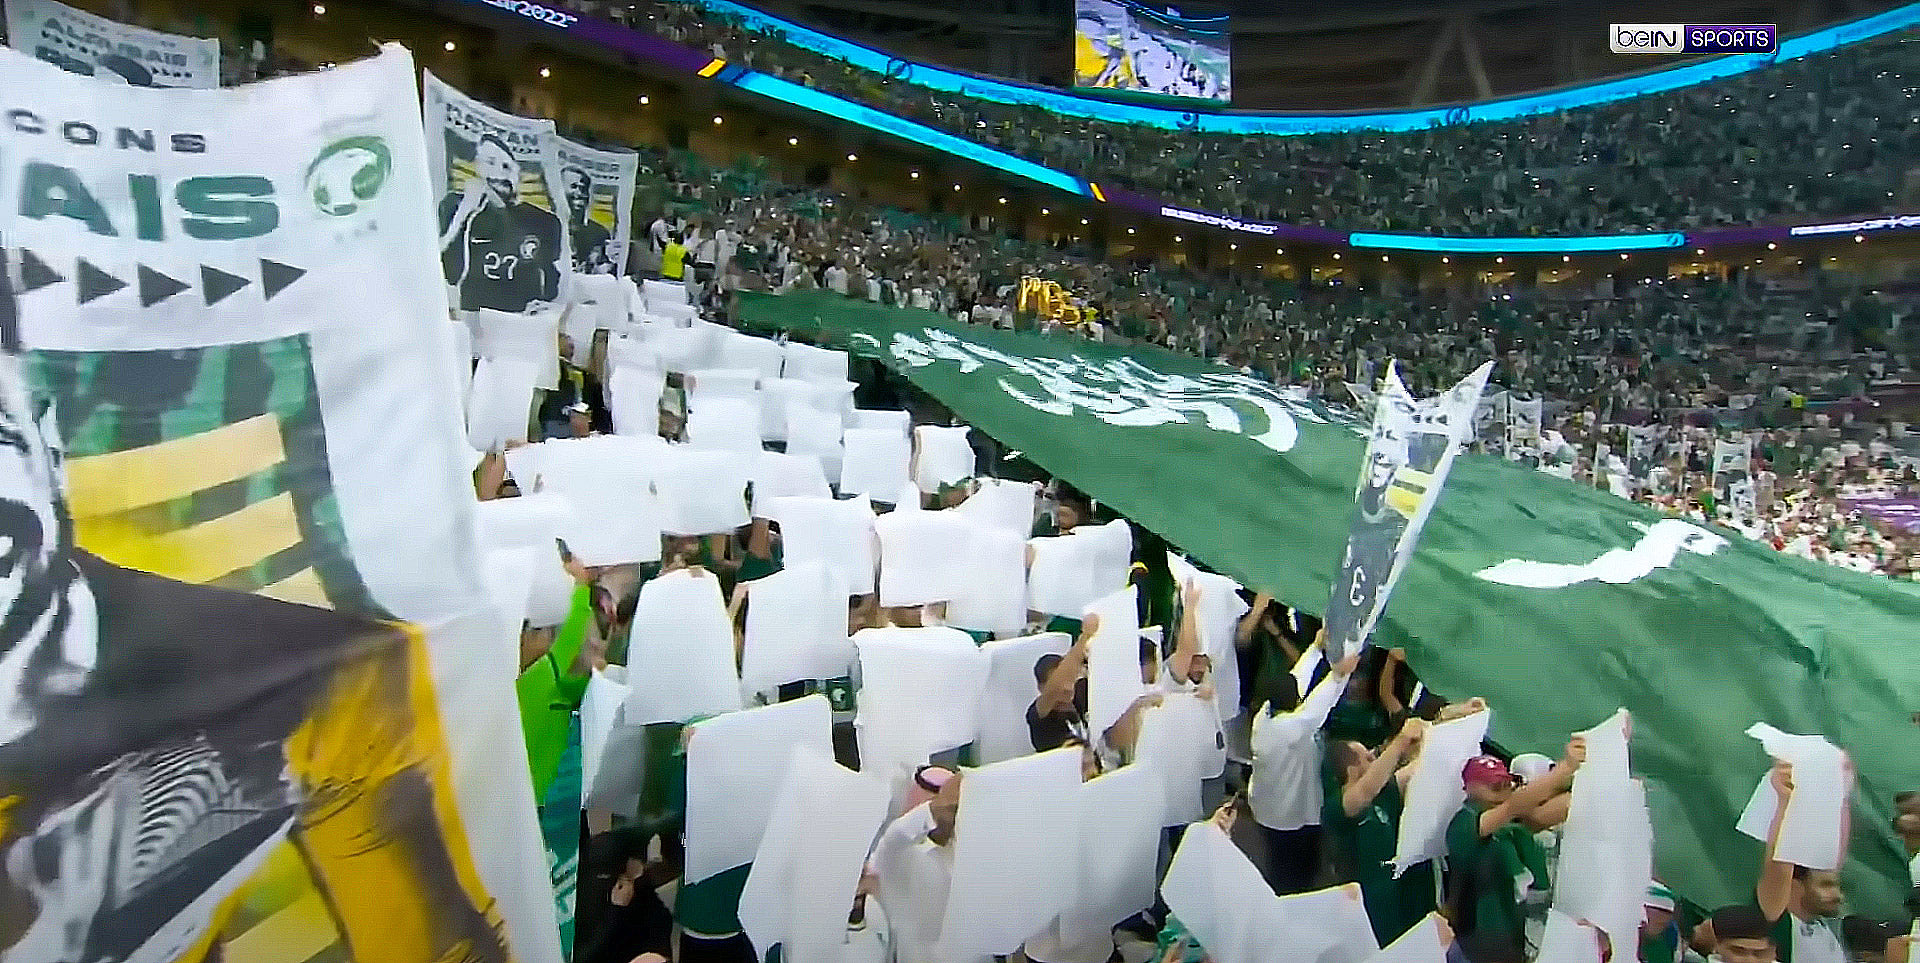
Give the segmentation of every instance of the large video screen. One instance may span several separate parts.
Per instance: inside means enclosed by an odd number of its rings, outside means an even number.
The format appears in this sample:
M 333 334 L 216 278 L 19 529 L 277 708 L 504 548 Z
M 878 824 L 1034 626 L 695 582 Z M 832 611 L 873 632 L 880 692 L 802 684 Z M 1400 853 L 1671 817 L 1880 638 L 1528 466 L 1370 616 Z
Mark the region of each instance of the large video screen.
M 1123 0 L 1076 0 L 1075 47 L 1075 85 L 1081 87 L 1220 101 L 1231 100 L 1230 21 L 1225 14 Z

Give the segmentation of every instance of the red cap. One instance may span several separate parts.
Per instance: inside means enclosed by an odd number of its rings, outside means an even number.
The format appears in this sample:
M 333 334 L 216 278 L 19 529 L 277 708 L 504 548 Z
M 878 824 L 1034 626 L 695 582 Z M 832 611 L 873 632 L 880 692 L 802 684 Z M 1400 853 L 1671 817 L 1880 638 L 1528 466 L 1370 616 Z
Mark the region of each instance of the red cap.
M 1513 778 L 1506 764 L 1498 758 L 1490 755 L 1480 755 L 1472 758 L 1465 764 L 1462 774 L 1463 781 L 1466 786 L 1506 787 L 1513 785 Z

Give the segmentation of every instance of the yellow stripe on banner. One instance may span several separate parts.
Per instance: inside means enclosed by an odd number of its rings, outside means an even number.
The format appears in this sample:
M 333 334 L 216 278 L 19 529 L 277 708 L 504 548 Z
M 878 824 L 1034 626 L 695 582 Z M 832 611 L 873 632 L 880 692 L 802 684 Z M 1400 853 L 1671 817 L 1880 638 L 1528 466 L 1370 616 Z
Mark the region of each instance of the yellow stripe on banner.
M 256 594 L 287 602 L 331 609 L 331 603 L 315 569 L 308 567 L 281 581 L 260 589 Z
M 286 963 L 311 959 L 337 942 L 338 933 L 326 904 L 317 890 L 309 886 L 295 902 L 241 933 L 228 937 L 222 948 L 222 960 L 226 963 Z
M 76 530 L 80 545 L 111 563 L 195 584 L 205 584 L 244 567 L 249 567 L 302 541 L 292 494 L 284 493 L 192 527 L 157 533 L 117 516 L 76 519 Z
M 703 77 L 712 77 L 725 67 L 726 61 L 722 59 L 715 58 L 699 70 L 698 74 Z
M 276 415 L 262 414 L 227 426 L 155 445 L 73 459 L 67 464 L 70 509 L 78 516 L 105 516 L 190 496 L 215 486 L 257 474 L 282 462 L 286 456 Z
M 1100 186 L 1096 183 L 1089 181 L 1088 184 L 1094 198 L 1100 202 L 1106 202 L 1106 198 Z

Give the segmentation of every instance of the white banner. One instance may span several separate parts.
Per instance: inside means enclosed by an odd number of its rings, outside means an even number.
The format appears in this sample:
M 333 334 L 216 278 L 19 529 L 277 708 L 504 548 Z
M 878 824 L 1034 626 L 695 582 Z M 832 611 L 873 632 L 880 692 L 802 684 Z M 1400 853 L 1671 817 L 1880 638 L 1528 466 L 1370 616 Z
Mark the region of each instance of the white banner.
M 426 147 L 433 197 L 437 198 L 439 250 L 447 283 L 457 288 L 459 309 L 528 312 L 559 305 L 573 258 L 565 219 L 556 212 L 562 181 L 553 121 L 516 117 L 470 98 L 427 72 L 424 76 Z
M 1510 460 L 1522 461 L 1532 467 L 1538 465 L 1542 459 L 1541 448 L 1543 418 L 1542 401 L 1538 398 L 1525 399 L 1513 398 L 1509 393 L 1507 406 L 1509 415 L 1506 434 L 1506 457 Z
M 114 83 L 140 87 L 213 88 L 220 86 L 220 57 L 218 40 L 182 36 L 123 24 L 50 0 L 8 0 L 6 25 L 9 45 L 33 58 L 50 63 L 66 71 Z
M 33 777 L 11 786 L 0 851 L 50 857 L 0 862 L 0 900 L 31 925 L 0 931 L 0 959 L 195 960 L 191 947 L 251 945 L 267 963 L 378 949 L 381 961 L 558 961 L 560 950 L 513 690 L 515 650 L 483 581 L 445 287 L 435 275 L 435 233 L 412 59 L 392 45 L 373 59 L 239 90 L 115 89 L 0 50 L 0 87 L 47 124 L 86 122 L 101 141 L 45 136 L 18 122 L 0 128 L 0 229 L 20 285 L 18 333 L 31 355 L 31 384 L 64 444 L 72 528 L 98 613 L 96 643 L 70 643 L 60 671 L 0 672 L 0 780 L 28 765 Z M 57 529 L 6 516 L 12 545 Z M 102 149 L 155 131 L 154 149 Z M 28 647 L 0 637 L 0 659 Z
M 1713 450 L 1711 469 L 1714 491 L 1722 498 L 1729 497 L 1731 486 L 1748 481 L 1752 455 L 1752 440 L 1749 436 L 1730 441 L 1716 439 Z
M 1359 481 L 1345 559 L 1333 586 L 1325 623 L 1327 660 L 1335 663 L 1364 647 L 1437 499 L 1463 438 L 1472 430 L 1477 404 L 1492 366 L 1487 362 L 1443 395 L 1415 402 L 1391 365 L 1376 405 L 1372 430 Z
M 554 140 L 559 166 L 563 200 L 566 205 L 573 271 L 579 273 L 624 275 L 628 270 L 627 254 L 632 234 L 632 215 L 639 156 L 631 151 L 610 151 L 587 146 L 556 135 Z

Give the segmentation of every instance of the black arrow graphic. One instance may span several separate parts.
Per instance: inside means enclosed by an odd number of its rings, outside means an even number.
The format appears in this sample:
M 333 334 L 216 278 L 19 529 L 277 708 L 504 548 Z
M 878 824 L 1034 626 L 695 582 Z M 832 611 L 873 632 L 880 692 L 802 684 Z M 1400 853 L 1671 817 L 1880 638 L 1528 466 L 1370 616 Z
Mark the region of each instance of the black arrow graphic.
M 20 252 L 23 293 L 30 293 L 43 287 L 65 280 L 65 277 L 52 270 L 41 258 L 23 247 Z
M 142 307 L 150 307 L 181 292 L 189 289 L 189 285 L 141 264 L 137 268 L 138 285 Z
M 203 264 L 200 269 L 201 273 L 203 297 L 207 306 L 212 306 L 237 291 L 252 283 L 250 279 L 225 272 Z
M 83 305 L 126 287 L 126 282 L 99 269 L 83 258 L 78 258 L 77 263 L 78 287 L 78 303 Z
M 307 273 L 304 269 L 262 258 L 259 262 L 265 297 L 269 300 Z

